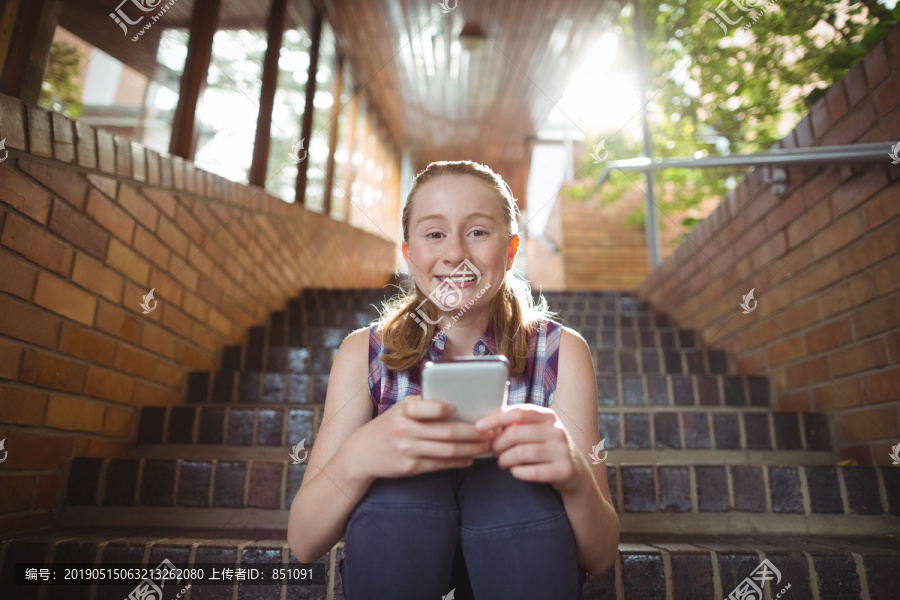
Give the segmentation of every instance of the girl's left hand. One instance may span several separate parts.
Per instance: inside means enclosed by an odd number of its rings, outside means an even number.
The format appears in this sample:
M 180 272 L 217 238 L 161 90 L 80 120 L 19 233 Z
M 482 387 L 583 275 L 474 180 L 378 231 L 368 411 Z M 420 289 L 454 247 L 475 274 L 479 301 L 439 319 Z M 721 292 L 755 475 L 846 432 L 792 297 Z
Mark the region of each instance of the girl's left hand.
M 579 470 L 575 460 L 577 450 L 564 426 L 553 409 L 523 403 L 510 408 L 505 407 L 482 418 L 475 425 L 481 430 L 503 429 L 492 441 L 491 448 L 501 468 L 509 468 L 512 475 L 520 480 L 550 483 L 559 493 L 574 488 L 578 483 L 576 476 Z

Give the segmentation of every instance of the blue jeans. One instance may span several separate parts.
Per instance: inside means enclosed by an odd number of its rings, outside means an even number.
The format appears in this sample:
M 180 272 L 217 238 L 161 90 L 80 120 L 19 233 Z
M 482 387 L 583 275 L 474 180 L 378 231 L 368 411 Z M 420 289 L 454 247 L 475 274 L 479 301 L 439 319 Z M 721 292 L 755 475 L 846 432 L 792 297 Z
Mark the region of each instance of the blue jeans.
M 586 573 L 577 565 L 575 538 L 560 495 L 550 484 L 516 480 L 508 470 L 499 468 L 495 457 L 476 459 L 471 467 L 437 471 L 404 478 L 376 480 L 350 514 L 346 528 L 345 557 L 339 564 L 345 600 L 440 600 L 455 588 L 454 600 L 581 600 Z

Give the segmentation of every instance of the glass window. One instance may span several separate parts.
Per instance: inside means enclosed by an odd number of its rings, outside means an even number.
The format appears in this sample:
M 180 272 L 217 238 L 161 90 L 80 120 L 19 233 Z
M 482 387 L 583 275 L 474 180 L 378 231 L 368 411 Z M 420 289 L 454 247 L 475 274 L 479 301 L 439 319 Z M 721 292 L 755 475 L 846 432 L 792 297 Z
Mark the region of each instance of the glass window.
M 45 71 L 39 103 L 43 106 L 93 126 L 107 130 L 125 138 L 140 142 L 149 148 L 162 152 L 168 152 L 171 132 L 171 124 L 180 89 L 180 81 L 186 59 L 187 33 L 182 30 L 166 30 L 162 35 L 157 54 L 157 64 L 152 77 L 140 72 L 98 49 L 85 40 L 58 26 L 54 33 L 51 56 Z
M 342 108 L 339 117 L 337 140 L 335 152 L 335 160 L 334 175 L 332 185 L 332 196 L 331 217 L 343 221 L 346 217 L 345 213 L 346 195 L 349 191 L 349 185 L 352 181 L 349 167 L 351 158 L 349 154 L 352 130 L 350 123 L 352 117 L 353 107 L 354 85 L 350 70 L 349 62 L 345 62 L 344 67 L 342 90 L 340 102 Z
M 305 205 L 307 209 L 318 212 L 324 212 L 324 193 L 329 151 L 329 132 L 334 101 L 334 87 L 336 52 L 335 36 L 329 23 L 323 23 L 320 43 L 318 68 L 316 78 L 316 90 L 313 102 L 313 110 L 312 133 L 309 145 L 309 163 L 307 169 L 307 186 L 305 196 Z
M 267 45 L 266 32 L 244 30 L 220 30 L 214 36 L 211 62 L 207 78 L 207 84 L 197 110 L 199 133 L 195 163 L 198 167 L 234 181 L 246 183 L 252 159 L 259 104 L 263 60 Z

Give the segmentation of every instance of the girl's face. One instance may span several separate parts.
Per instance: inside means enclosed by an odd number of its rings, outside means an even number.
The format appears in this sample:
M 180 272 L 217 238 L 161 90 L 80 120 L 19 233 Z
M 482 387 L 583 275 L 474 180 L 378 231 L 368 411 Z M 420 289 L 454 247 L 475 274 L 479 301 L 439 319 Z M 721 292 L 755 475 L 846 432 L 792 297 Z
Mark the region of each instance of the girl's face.
M 443 276 L 450 276 L 467 259 L 480 273 L 481 279 L 476 283 L 453 284 L 463 293 L 460 302 L 448 312 L 455 313 L 490 283 L 490 287 L 478 299 L 471 309 L 486 309 L 490 300 L 499 289 L 507 271 L 512 267 L 519 243 L 519 235 L 509 237 L 507 219 L 504 214 L 505 203 L 492 188 L 475 177 L 444 175 L 426 184 L 417 191 L 411 208 L 408 241 L 403 243 L 402 250 L 410 271 L 419 290 L 427 296 L 441 285 Z

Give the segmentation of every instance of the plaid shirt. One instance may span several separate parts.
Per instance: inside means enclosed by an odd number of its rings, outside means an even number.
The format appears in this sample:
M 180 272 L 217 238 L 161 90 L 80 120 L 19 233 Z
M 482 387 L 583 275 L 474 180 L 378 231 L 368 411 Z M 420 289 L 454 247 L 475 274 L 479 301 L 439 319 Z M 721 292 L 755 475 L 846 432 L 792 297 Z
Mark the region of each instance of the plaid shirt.
M 537 335 L 531 336 L 526 368 L 522 375 L 510 377 L 508 405 L 529 403 L 550 408 L 556 387 L 559 350 L 562 326 L 550 319 L 541 323 Z M 446 334 L 439 333 L 438 338 L 429 345 L 426 355 L 415 368 L 405 371 L 391 371 L 379 358 L 385 353 L 376 333 L 376 326 L 372 325 L 370 329 L 368 382 L 370 397 L 373 403 L 373 417 L 378 416 L 408 395 L 421 395 L 421 370 L 426 360 L 438 361 L 443 359 Z M 497 349 L 489 328 L 473 348 L 473 356 L 496 355 Z

